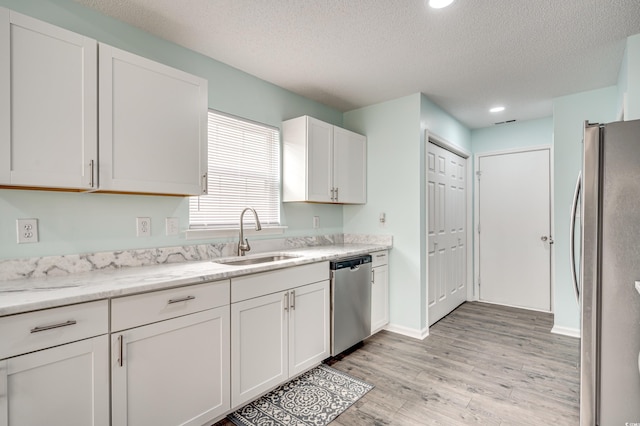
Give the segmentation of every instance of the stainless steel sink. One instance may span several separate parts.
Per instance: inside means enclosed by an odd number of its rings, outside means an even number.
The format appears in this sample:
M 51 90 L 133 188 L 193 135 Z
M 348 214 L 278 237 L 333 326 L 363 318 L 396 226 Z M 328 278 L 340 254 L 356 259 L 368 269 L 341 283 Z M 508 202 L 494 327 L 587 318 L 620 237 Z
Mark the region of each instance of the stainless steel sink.
M 226 260 L 217 260 L 213 262 L 227 265 L 236 266 L 250 265 L 266 263 L 293 259 L 299 257 L 295 255 L 278 254 L 274 255 L 267 255 L 250 257 L 242 258 L 234 258 Z

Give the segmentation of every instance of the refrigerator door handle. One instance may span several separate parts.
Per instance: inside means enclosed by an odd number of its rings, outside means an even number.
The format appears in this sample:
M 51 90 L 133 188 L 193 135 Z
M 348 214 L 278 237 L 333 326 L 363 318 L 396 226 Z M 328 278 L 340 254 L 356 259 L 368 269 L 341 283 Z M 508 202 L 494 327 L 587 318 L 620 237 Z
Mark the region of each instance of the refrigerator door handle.
M 569 244 L 571 269 L 574 291 L 578 305 L 580 298 L 580 289 L 578 283 L 578 279 L 575 261 L 576 260 L 575 253 L 575 227 L 578 210 L 578 206 L 581 188 L 582 178 L 582 172 L 579 172 L 574 193 L 571 212 L 570 225 L 570 233 Z

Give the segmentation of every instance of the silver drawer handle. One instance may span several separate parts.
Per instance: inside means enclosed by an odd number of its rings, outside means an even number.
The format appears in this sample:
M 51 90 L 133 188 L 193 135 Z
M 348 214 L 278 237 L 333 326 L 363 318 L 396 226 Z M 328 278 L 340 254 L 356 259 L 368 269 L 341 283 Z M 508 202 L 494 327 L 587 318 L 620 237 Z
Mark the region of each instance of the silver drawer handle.
M 64 327 L 74 325 L 78 322 L 74 320 L 70 320 L 65 322 L 51 325 L 43 326 L 38 326 L 30 330 L 31 333 L 35 333 L 49 330 Z
M 193 296 L 187 296 L 182 298 L 176 299 L 170 299 L 167 304 L 171 304 L 183 302 L 191 300 L 193 300 L 197 297 Z
M 377 258 L 384 257 L 386 257 L 386 254 L 380 254 L 376 255 Z

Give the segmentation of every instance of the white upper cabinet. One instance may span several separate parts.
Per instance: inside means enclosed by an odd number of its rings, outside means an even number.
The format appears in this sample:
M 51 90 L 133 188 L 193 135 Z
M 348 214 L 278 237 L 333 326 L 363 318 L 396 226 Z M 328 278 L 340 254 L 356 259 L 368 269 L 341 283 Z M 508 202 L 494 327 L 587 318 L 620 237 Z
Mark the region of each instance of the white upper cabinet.
M 334 194 L 335 201 L 341 203 L 362 204 L 366 204 L 366 138 L 362 135 L 338 127 L 334 127 L 334 166 L 333 170 Z
M 0 185 L 11 186 L 42 187 L 88 190 L 96 188 L 97 158 L 97 41 L 0 7 Z
M 101 190 L 108 191 L 164 194 L 200 195 L 206 192 L 207 152 L 207 110 L 208 100 L 206 80 L 110 46 L 100 43 L 99 48 L 99 116 L 100 124 L 99 139 L 100 169 L 99 182 Z
M 283 122 L 283 202 L 298 202 L 303 201 L 329 203 L 360 204 L 366 203 L 366 137 L 308 116 L 303 116 Z

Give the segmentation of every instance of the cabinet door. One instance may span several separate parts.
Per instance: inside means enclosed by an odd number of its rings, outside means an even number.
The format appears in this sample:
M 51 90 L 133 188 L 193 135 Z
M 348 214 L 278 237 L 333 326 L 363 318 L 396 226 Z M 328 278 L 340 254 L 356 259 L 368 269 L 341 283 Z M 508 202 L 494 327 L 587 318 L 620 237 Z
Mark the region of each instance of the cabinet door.
M 99 49 L 100 186 L 100 190 L 166 194 L 198 195 L 203 193 L 206 188 L 204 176 L 207 169 L 207 81 L 203 79 L 101 43 Z
M 332 194 L 333 184 L 333 125 L 321 121 L 307 116 L 307 200 L 318 202 L 332 202 L 333 198 Z
M 292 289 L 290 293 L 289 341 L 289 376 L 294 376 L 320 363 L 330 355 L 330 309 L 329 280 Z
M 389 323 L 389 296 L 388 273 L 388 265 L 383 265 L 373 268 L 372 269 L 372 282 L 371 305 L 371 332 L 372 334 L 380 330 Z
M 60 425 L 71 426 L 109 426 L 109 411 L 108 338 L 106 335 L 59 346 L 0 361 L 0 426 Z
M 156 426 L 201 425 L 227 412 L 229 408 L 229 305 L 117 333 L 111 334 L 112 360 L 112 417 L 114 425 L 152 425 Z
M 0 184 L 6 185 L 82 189 L 89 189 L 96 186 L 94 175 L 97 157 L 97 41 L 0 7 Z
M 334 127 L 334 167 L 333 176 L 334 186 L 337 190 L 337 202 L 341 203 L 358 204 L 366 204 L 366 137 L 341 128 Z
M 232 409 L 246 402 L 251 400 L 286 380 L 288 376 L 288 324 L 289 292 L 280 292 L 231 304 L 231 330 L 232 376 L 231 392 L 232 396 Z

